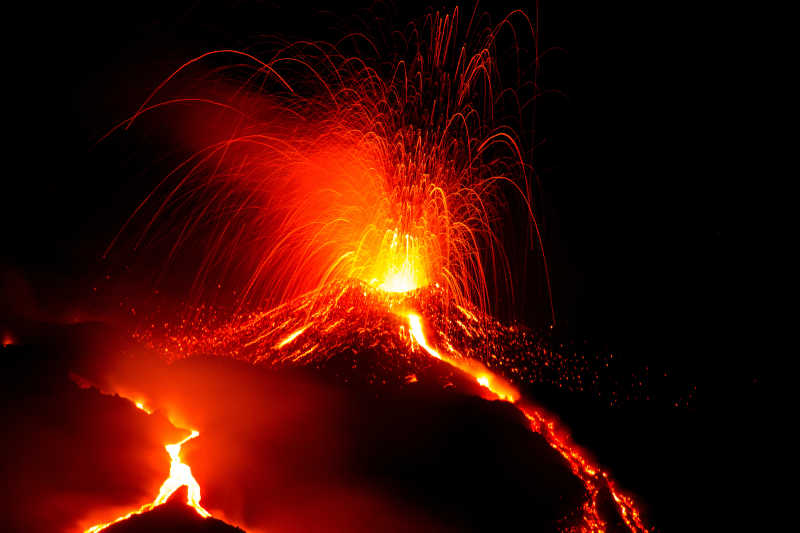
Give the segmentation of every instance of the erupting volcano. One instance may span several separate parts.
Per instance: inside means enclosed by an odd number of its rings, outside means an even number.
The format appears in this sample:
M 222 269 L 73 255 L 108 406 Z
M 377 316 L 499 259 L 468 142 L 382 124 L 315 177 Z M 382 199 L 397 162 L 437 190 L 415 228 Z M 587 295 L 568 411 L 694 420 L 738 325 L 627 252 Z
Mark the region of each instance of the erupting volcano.
M 363 363 L 363 351 L 379 352 L 371 374 L 373 380 L 415 381 L 433 364 L 419 352 L 471 377 L 488 398 L 519 404 L 521 397 L 508 379 L 529 379 L 537 352 L 544 354 L 530 332 L 504 326 L 486 314 L 491 299 L 488 279 L 504 279 L 509 271 L 498 230 L 507 189 L 528 214 L 533 242 L 541 245 L 521 137 L 516 128 L 536 94 L 504 86 L 495 51 L 500 33 L 535 32 L 526 15 L 515 11 L 495 27 L 480 27 L 480 13 L 473 11 L 465 27 L 458 9 L 428 16 L 402 39 L 405 50 L 391 49 L 393 55 L 377 61 L 344 54 L 337 46 L 316 42 L 289 43 L 267 62 L 245 52 L 218 51 L 188 62 L 164 82 L 125 125 L 160 106 L 201 101 L 236 116 L 236 132 L 194 154 L 161 185 L 167 191 L 145 232 L 169 216 L 183 218 L 174 250 L 206 227 L 210 248 L 197 280 L 225 278 L 233 273 L 250 272 L 239 294 L 239 303 L 270 300 L 286 302 L 268 310 L 239 315 L 214 329 L 208 319 L 192 323 L 193 330 L 150 345 L 173 357 L 212 354 L 276 366 L 341 364 L 341 353 L 347 352 L 354 368 Z M 596 506 L 599 491 L 609 490 L 624 523 L 633 531 L 646 530 L 631 498 L 616 490 L 607 473 L 591 463 L 540 408 L 519 406 L 534 431 L 541 433 L 584 483 L 588 494 L 580 529 L 603 530 L 607 527 Z M 220 55 L 254 66 L 233 95 L 221 98 L 175 98 L 154 102 L 170 83 L 189 69 Z M 182 478 L 172 472 L 153 505 L 163 503 L 177 484 L 188 483 L 190 503 L 204 516 L 208 513 L 199 505 L 199 487 L 177 455 L 180 443 L 170 453 L 174 469 L 186 469 Z M 362 34 L 350 37 L 378 51 L 381 44 Z M 546 257 L 542 251 L 542 272 L 550 288 Z M 510 347 L 522 345 L 512 356 Z
M 451 401 L 503 419 L 500 431 L 540 447 L 525 462 L 549 461 L 539 482 L 558 480 L 540 523 L 566 531 L 647 531 L 652 528 L 632 492 L 621 489 L 609 469 L 574 440 L 562 421 L 536 401 L 537 387 L 596 395 L 615 404 L 618 382 L 604 374 L 613 356 L 590 359 L 555 346 L 546 336 L 557 318 L 537 206 L 534 127 L 540 63 L 538 28 L 523 11 L 513 11 L 495 24 L 475 6 L 473 10 L 434 11 L 402 27 L 346 33 L 336 42 L 276 38 L 244 50 L 223 49 L 207 52 L 183 64 L 161 82 L 132 116 L 112 129 L 98 145 L 155 122 L 163 136 L 174 140 L 181 159 L 139 205 L 105 251 L 104 260 L 130 249 L 164 266 L 162 276 L 187 296 L 180 304 L 125 305 L 135 317 L 132 349 L 119 359 L 125 363 L 154 352 L 167 369 L 195 362 L 237 365 L 291 382 L 298 374 L 362 392 L 351 414 L 366 412 L 390 398 L 409 398 L 414 407 L 428 393 L 442 413 Z M 162 442 L 167 454 L 147 460 L 164 468 L 161 486 L 142 506 L 142 492 L 154 486 L 148 472 L 125 501 L 139 502 L 123 513 L 119 505 L 79 503 L 75 521 L 88 533 L 154 522 L 186 491 L 185 504 L 206 523 L 225 528 L 220 519 L 242 528 L 276 526 L 242 499 L 228 509 L 218 472 L 226 469 L 224 452 L 209 468 L 209 457 L 263 424 L 287 429 L 325 415 L 325 387 L 314 389 L 312 409 L 277 387 L 262 403 L 214 398 L 215 376 L 199 394 L 176 401 L 182 389 L 154 364 L 153 375 L 120 379 L 86 366 L 72 379 L 84 389 L 104 391 L 94 403 L 129 397 L 148 418 L 162 412 L 185 437 Z M 330 443 L 330 466 L 319 457 L 317 440 L 298 451 L 287 445 L 252 445 L 258 452 L 229 466 L 249 476 L 228 481 L 253 491 L 273 478 L 283 480 L 281 498 L 328 503 L 326 519 L 352 525 L 331 509 L 359 504 L 380 516 L 385 504 L 363 487 L 393 485 L 392 468 L 372 465 L 357 474 L 339 472 L 350 450 L 331 433 L 318 430 Z M 535 305 L 547 323 L 538 329 L 498 316 L 513 316 L 518 271 L 542 289 Z M 430 511 L 430 531 L 454 518 L 448 506 L 432 511 L 425 506 L 441 495 L 422 486 L 416 500 L 398 480 L 399 508 Z M 280 467 L 250 476 L 243 463 L 269 460 L 298 466 L 293 453 L 332 470 L 302 469 L 289 484 Z M 473 455 L 459 470 L 491 471 L 495 458 Z M 300 405 L 284 418 L 269 419 L 280 395 Z M 225 406 L 225 415 L 197 416 L 217 400 Z M 338 480 L 335 491 L 319 480 L 329 475 Z M 142 451 L 121 453 L 119 461 L 129 461 Z M 483 495 L 498 487 L 477 486 L 472 491 Z M 411 518 L 397 530 L 416 530 Z M 4 333 L 3 347 L 14 343 L 11 333 Z M 489 432 L 489 442 L 507 436 Z

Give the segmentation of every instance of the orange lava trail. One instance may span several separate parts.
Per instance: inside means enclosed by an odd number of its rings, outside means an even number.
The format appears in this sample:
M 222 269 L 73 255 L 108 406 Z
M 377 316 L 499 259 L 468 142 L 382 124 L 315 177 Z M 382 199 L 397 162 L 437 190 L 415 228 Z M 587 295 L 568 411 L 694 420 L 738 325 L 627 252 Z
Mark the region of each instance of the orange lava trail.
M 632 499 L 617 489 L 607 473 L 591 462 L 565 432 L 559 430 L 554 419 L 550 418 L 544 410 L 529 406 L 518 405 L 519 393 L 507 382 L 490 371 L 482 364 L 468 359 L 456 359 L 443 354 L 430 345 L 425 336 L 420 316 L 414 313 L 408 313 L 409 328 L 412 337 L 429 355 L 453 366 L 473 377 L 497 399 L 514 404 L 530 423 L 532 431 L 541 434 L 552 448 L 556 450 L 568 463 L 572 471 L 583 483 L 589 493 L 589 499 L 584 506 L 584 523 L 581 531 L 604 532 L 608 527 L 598 511 L 598 500 L 602 485 L 605 484 L 614 500 L 621 517 L 631 532 L 648 532 Z
M 200 486 L 192 474 L 190 467 L 182 462 L 180 458 L 180 453 L 182 445 L 200 434 L 196 430 L 192 430 L 190 435 L 178 443 L 165 445 L 165 448 L 171 459 L 169 477 L 163 482 L 158 495 L 152 503 L 145 504 L 138 509 L 107 523 L 99 524 L 86 529 L 84 533 L 95 533 L 103 530 L 112 525 L 127 519 L 133 516 L 147 512 L 167 502 L 174 492 L 182 486 L 187 486 L 187 505 L 193 508 L 203 518 L 212 516 L 200 503 L 201 497 Z M 144 407 L 140 402 L 135 402 L 136 407 L 150 414 L 149 410 Z

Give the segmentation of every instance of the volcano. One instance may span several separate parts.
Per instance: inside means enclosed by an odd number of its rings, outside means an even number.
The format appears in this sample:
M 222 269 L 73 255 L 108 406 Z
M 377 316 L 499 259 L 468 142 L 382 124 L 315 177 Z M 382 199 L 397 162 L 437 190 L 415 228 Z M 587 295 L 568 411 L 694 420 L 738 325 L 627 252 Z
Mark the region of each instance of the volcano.
M 637 507 L 547 411 L 523 399 L 516 388 L 554 357 L 534 332 L 519 325 L 504 325 L 473 307 L 448 299 L 434 286 L 405 294 L 388 293 L 352 280 L 304 296 L 272 310 L 223 319 L 210 309 L 172 327 L 139 331 L 135 342 L 113 341 L 105 327 L 86 326 L 62 333 L 38 365 L 53 366 L 53 352 L 60 352 L 52 386 L 42 392 L 38 414 L 28 427 L 25 441 L 34 452 L 10 475 L 30 491 L 42 491 L 45 480 L 21 482 L 49 450 L 41 429 L 53 426 L 52 411 L 61 411 L 70 440 L 55 445 L 72 453 L 81 473 L 60 465 L 54 479 L 65 478 L 53 499 L 63 501 L 72 488 L 89 485 L 107 494 L 103 499 L 78 500 L 66 518 L 41 524 L 77 531 L 98 523 L 108 523 L 107 531 L 171 530 L 226 531 L 220 519 L 248 531 L 408 531 L 490 531 L 523 523 L 540 530 L 644 530 Z M 149 504 L 169 469 L 164 443 L 183 442 L 177 454 L 203 488 L 203 507 L 189 508 L 179 486 L 164 503 Z M 99 406 L 112 404 L 114 413 L 88 416 Z M 199 428 L 199 437 L 192 439 L 181 427 Z M 128 472 L 137 464 L 147 464 L 146 474 Z M 74 445 L 83 441 L 95 442 L 88 451 Z M 85 451 L 103 458 L 93 466 Z M 37 349 L 22 358 L 37 361 Z M 10 346 L 9 355 L 22 348 Z

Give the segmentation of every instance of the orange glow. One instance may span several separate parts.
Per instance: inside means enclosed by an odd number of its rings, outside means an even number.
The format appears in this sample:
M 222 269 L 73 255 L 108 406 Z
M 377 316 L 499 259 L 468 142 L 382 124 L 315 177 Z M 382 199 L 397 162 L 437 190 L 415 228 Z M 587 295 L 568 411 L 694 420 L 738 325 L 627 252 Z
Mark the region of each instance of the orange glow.
M 86 529 L 84 533 L 95 533 L 103 530 L 112 525 L 127 519 L 133 516 L 147 512 L 162 504 L 166 503 L 175 491 L 182 486 L 187 486 L 187 505 L 193 508 L 200 516 L 207 517 L 212 515 L 200 505 L 201 495 L 200 486 L 192 474 L 190 467 L 182 462 L 180 458 L 181 446 L 199 435 L 198 431 L 192 429 L 191 434 L 178 443 L 167 444 L 165 448 L 171 460 L 169 476 L 163 483 L 155 500 L 142 506 L 138 509 L 107 523 L 99 524 Z M 152 413 L 140 402 L 134 402 L 137 408 L 149 414 Z
M 415 238 L 407 234 L 400 236 L 397 231 L 387 232 L 373 268 L 374 277 L 366 281 L 380 289 L 389 292 L 406 292 L 426 286 L 429 282 L 426 265 L 426 260 L 423 251 Z
M 10 332 L 6 332 L 3 334 L 2 341 L 2 346 L 5 347 L 10 346 L 15 344 L 16 342 L 14 338 Z

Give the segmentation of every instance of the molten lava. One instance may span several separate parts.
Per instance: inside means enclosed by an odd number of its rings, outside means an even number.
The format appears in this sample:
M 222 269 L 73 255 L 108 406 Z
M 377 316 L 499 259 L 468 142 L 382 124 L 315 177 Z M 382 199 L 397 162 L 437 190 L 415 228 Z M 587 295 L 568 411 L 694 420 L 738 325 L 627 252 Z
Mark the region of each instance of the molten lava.
M 395 230 L 386 234 L 386 240 L 379 250 L 374 268 L 375 276 L 365 281 L 371 285 L 388 292 L 408 292 L 428 285 L 429 279 L 425 255 L 417 240 L 410 235 L 401 235 Z
M 195 509 L 201 516 L 207 517 L 211 514 L 200 505 L 201 494 L 200 493 L 200 486 L 192 474 L 190 467 L 182 462 L 179 455 L 182 445 L 192 439 L 198 436 L 200 433 L 193 429 L 190 435 L 178 443 L 166 445 L 166 449 L 171 459 L 170 471 L 168 479 L 163 483 L 160 489 L 159 494 L 153 504 L 155 506 L 165 503 L 174 492 L 179 488 L 183 486 L 187 486 L 187 505 Z
M 598 510 L 598 499 L 601 483 L 606 485 L 617 505 L 620 515 L 630 531 L 647 531 L 631 498 L 620 492 L 608 478 L 608 474 L 592 464 L 582 453 L 579 448 L 569 441 L 568 436 L 557 431 L 554 421 L 548 417 L 543 410 L 525 406 L 516 406 L 531 424 L 532 431 L 542 434 L 550 445 L 568 461 L 574 474 L 582 480 L 590 496 L 584 507 L 584 526 L 587 531 L 606 531 L 607 527 Z M 428 344 L 418 315 L 409 312 L 408 317 L 413 339 L 432 356 L 456 367 L 475 378 L 480 385 L 490 391 L 496 399 L 516 404 L 519 397 L 511 385 L 484 368 L 480 369 L 472 362 L 466 364 L 456 359 L 444 358 Z
M 84 533 L 95 533 L 103 530 L 112 525 L 127 519 L 135 515 L 147 512 L 167 502 L 174 492 L 181 487 L 187 486 L 187 505 L 191 507 L 201 516 L 205 518 L 212 515 L 200 505 L 201 495 L 200 486 L 192 474 L 190 467 L 182 462 L 180 455 L 181 448 L 185 443 L 199 435 L 198 431 L 192 430 L 190 435 L 177 443 L 167 444 L 165 448 L 171 460 L 169 475 L 162 485 L 157 496 L 152 503 L 145 504 L 138 509 L 109 522 L 93 526 L 87 529 Z M 135 402 L 136 407 L 150 414 L 149 410 L 140 402 Z

